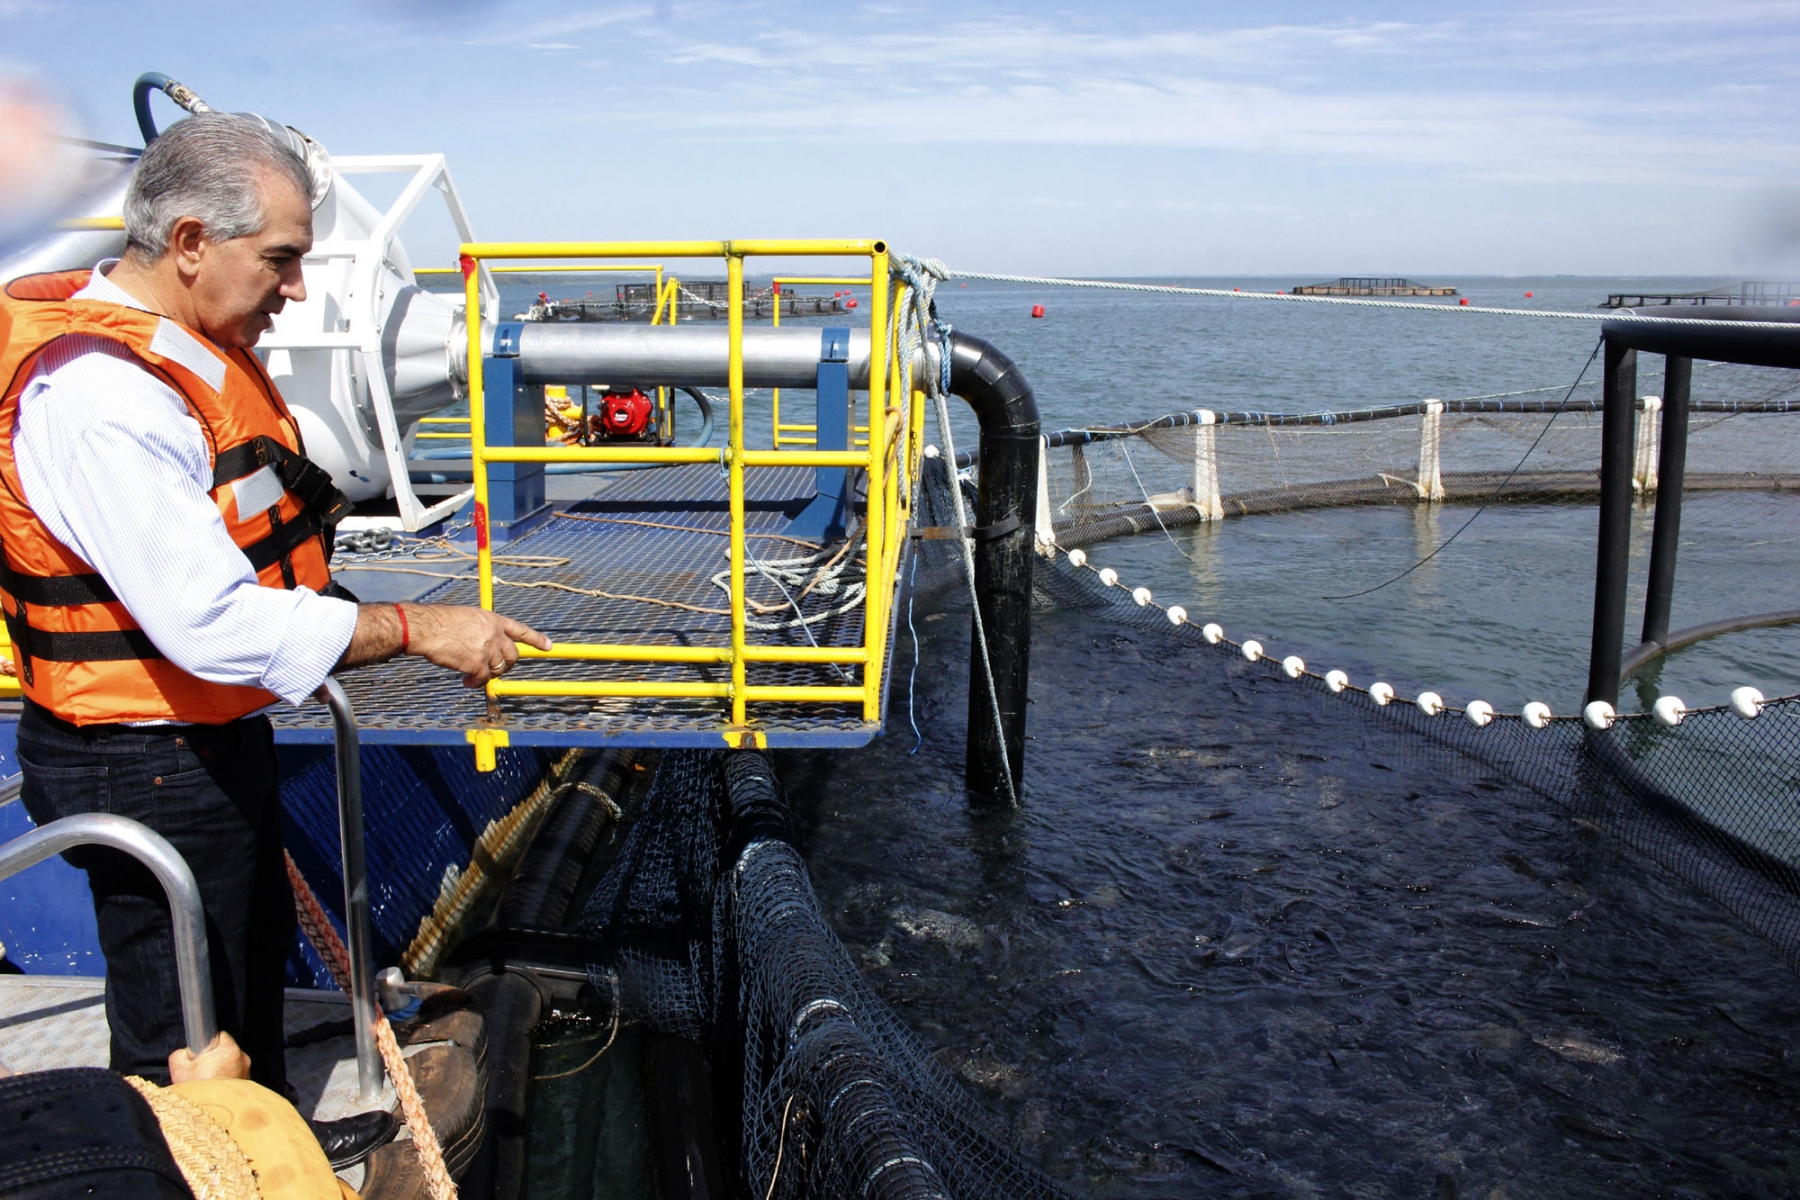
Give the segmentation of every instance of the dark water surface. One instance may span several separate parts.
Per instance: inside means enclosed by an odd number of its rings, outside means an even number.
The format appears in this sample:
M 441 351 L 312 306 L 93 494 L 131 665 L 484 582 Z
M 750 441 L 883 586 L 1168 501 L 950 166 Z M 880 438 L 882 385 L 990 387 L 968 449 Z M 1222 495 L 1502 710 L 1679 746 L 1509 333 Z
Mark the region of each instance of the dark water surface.
M 1366 596 L 1326 600 L 1388 581 L 1436 548 L 1470 518 L 1473 505 L 1320 510 L 1242 518 L 1089 548 L 1093 561 L 1239 638 L 1256 636 L 1272 651 L 1347 670 L 1360 682 L 1383 677 L 1407 695 L 1427 686 L 1456 702 L 1482 697 L 1507 712 L 1534 698 L 1568 714 L 1581 703 L 1589 648 L 1597 511 L 1592 504 L 1509 504 L 1492 507 L 1427 567 Z M 1596 344 L 1598 323 L 973 283 L 948 283 L 937 294 L 944 319 L 993 342 L 1017 361 L 1036 390 L 1046 429 L 1133 421 L 1194 407 L 1298 414 L 1572 385 Z M 1692 494 L 1684 510 L 1672 627 L 1795 607 L 1800 593 L 1800 506 L 1792 492 Z M 1695 705 L 1723 704 L 1732 688 L 1748 682 L 1772 696 L 1800 690 L 1800 629 L 1741 634 L 1678 652 L 1659 669 L 1655 686 Z M 1708 281 L 1561 278 L 1452 280 L 1473 304 L 1590 313 L 1611 291 L 1692 291 Z M 1695 399 L 1742 400 L 1793 394 L 1800 372 L 1699 363 L 1692 382 Z M 1628 632 L 1639 630 L 1652 507 L 1636 511 Z M 1170 279 L 1153 282 L 1272 291 L 1307 279 Z M 1662 359 L 1639 355 L 1639 394 L 1661 394 Z M 1800 454 L 1799 415 L 1783 421 L 1789 467 Z M 1596 362 L 1576 397 L 1596 399 L 1601 371 Z M 958 447 L 975 445 L 974 423 L 958 420 Z M 1037 301 L 1047 304 L 1044 320 L 1028 316 Z M 1363 428 L 1341 427 L 1352 445 Z
M 967 620 L 958 612 L 924 624 L 916 711 L 925 742 L 916 756 L 903 710 L 882 742 L 857 754 L 783 756 L 783 780 L 808 813 L 807 852 L 824 908 L 876 987 L 1010 1126 L 1022 1150 L 1053 1174 L 1096 1196 L 1550 1196 L 1792 1194 L 1799 1071 L 1791 1061 L 1795 979 L 1767 945 L 1705 899 L 1535 796 L 1329 701 L 1232 667 L 1216 656 L 1082 614 L 1046 610 L 1035 621 L 1032 724 L 1023 812 L 971 813 L 960 789 Z
M 1795 1139 L 1800 1064 L 1791 1064 L 1797 981 L 1770 946 L 1689 887 L 1535 795 L 1373 721 L 1365 712 L 1142 631 L 1066 610 L 1036 614 L 1026 793 L 1021 813 L 971 812 L 961 788 L 968 616 L 956 596 L 918 608 L 917 754 L 906 705 L 914 642 L 901 625 L 887 735 L 865 751 L 780 755 L 777 768 L 804 815 L 805 848 L 825 910 L 874 986 L 1010 1128 L 1024 1155 L 1094 1196 L 1782 1196 L 1800 1191 Z M 1467 510 L 1356 509 L 1253 518 L 1099 545 L 1089 554 L 1168 601 L 1310 663 L 1512 709 L 1532 698 L 1571 712 L 1585 680 L 1595 512 L 1577 504 L 1494 508 L 1429 568 L 1357 602 L 1320 598 L 1400 571 L 1463 522 Z M 1006 350 L 1035 385 L 1047 428 L 1128 421 L 1195 406 L 1304 412 L 1569 384 L 1599 333 L 1583 324 L 949 283 L 938 294 L 943 317 Z M 1687 513 L 1674 624 L 1791 606 L 1800 584 L 1792 498 L 1739 493 L 1695 498 Z M 1730 639 L 1677 656 L 1650 682 L 1700 705 L 1752 681 L 1770 695 L 1800 690 L 1800 635 L 1777 631 Z M 1461 280 L 1472 303 L 1589 310 L 1625 280 Z M 1791 386 L 1781 372 L 1697 369 L 1696 396 L 1750 398 Z M 1645 358 L 1639 392 L 1660 392 L 1659 360 Z M 1311 280 L 1172 281 L 1273 288 Z M 973 448 L 974 424 L 958 416 L 958 444 Z
M 1786 1195 L 1796 1191 L 1795 977 L 1765 942 L 1692 890 L 1540 798 L 1315 694 L 1223 665 L 1219 658 L 1084 614 L 1042 610 L 1035 623 L 1028 782 L 1021 814 L 971 814 L 961 791 L 967 616 L 923 620 L 916 712 L 925 743 L 915 756 L 899 678 L 887 738 L 860 754 L 785 756 L 782 774 L 809 816 L 808 855 L 825 908 L 877 987 L 1011 1126 L 1020 1147 L 1052 1173 L 1095 1195 L 1445 1196 Z M 1399 572 L 1461 524 L 1469 510 L 1359 509 L 1256 518 L 1089 548 L 1130 582 L 1315 663 L 1511 708 L 1536 697 L 1571 712 L 1585 679 L 1595 520 L 1590 506 L 1522 505 L 1492 509 L 1427 570 L 1357 602 L 1319 599 Z M 1572 383 L 1598 332 L 1588 325 L 968 284 L 939 291 L 942 315 L 1008 351 L 1035 385 L 1047 428 L 1126 421 L 1190 407 L 1316 411 Z M 1792 498 L 1739 494 L 1697 497 L 1687 509 L 1675 624 L 1791 606 L 1800 584 Z M 1673 658 L 1654 682 L 1697 703 L 1719 703 L 1738 682 L 1791 693 L 1800 677 L 1800 635 L 1778 631 L 1727 639 Z M 1591 310 L 1616 280 L 1487 280 L 1464 285 L 1471 302 Z M 1791 387 L 1790 374 L 1719 367 L 1696 371 L 1696 396 L 1749 398 Z M 1660 392 L 1660 360 L 1644 358 L 1639 392 Z M 1295 281 L 1229 280 L 1202 285 L 1291 286 Z

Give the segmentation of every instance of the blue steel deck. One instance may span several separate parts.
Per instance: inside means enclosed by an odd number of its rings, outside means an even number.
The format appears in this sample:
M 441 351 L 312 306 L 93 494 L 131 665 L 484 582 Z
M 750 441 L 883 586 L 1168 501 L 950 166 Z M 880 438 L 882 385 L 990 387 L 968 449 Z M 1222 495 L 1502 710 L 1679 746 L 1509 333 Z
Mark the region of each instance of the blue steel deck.
M 712 581 L 728 568 L 728 482 L 715 464 L 695 464 L 626 473 L 585 499 L 557 505 L 555 517 L 496 550 L 495 607 L 562 642 L 729 646 L 728 592 Z M 513 746 L 719 747 L 730 702 L 714 699 L 501 697 L 491 715 L 484 692 L 468 689 L 451 673 L 410 657 L 340 675 L 367 742 L 463 745 L 467 730 L 486 723 L 506 729 Z M 746 471 L 746 527 L 750 555 L 766 560 L 807 556 L 818 547 L 782 536 L 788 521 L 813 496 L 813 469 L 781 467 Z M 882 726 L 864 720 L 860 704 L 752 702 L 748 717 L 770 746 L 848 747 L 866 744 Z M 520 663 L 508 679 L 671 680 L 729 682 L 730 664 L 683 665 L 532 660 Z M 431 585 L 415 595 L 420 603 L 476 604 L 474 561 L 398 558 L 392 566 L 468 576 Z M 749 684 L 842 685 L 862 682 L 861 667 L 749 663 Z M 273 712 L 279 740 L 289 743 L 330 741 L 329 716 L 321 705 Z M 863 611 L 860 606 L 809 626 L 819 645 L 858 646 L 864 638 Z M 747 571 L 752 621 L 765 605 L 769 621 L 793 614 L 776 583 Z M 751 644 L 809 646 L 806 631 L 750 629 Z M 800 602 L 808 615 L 833 607 L 829 599 L 813 594 Z M 558 560 L 550 566 L 513 565 L 515 555 Z M 359 591 L 359 573 L 344 572 L 346 586 Z

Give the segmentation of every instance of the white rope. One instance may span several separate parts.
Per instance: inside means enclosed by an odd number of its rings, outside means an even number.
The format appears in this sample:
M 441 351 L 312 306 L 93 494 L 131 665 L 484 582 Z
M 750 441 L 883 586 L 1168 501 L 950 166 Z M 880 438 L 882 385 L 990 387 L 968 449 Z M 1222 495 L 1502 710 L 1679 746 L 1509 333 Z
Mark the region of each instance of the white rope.
M 946 269 L 945 277 L 989 281 L 1248 300 L 1261 300 L 1371 307 L 1455 314 L 1482 314 L 1587 321 L 1643 322 L 1671 326 L 1692 326 L 1746 329 L 1747 322 L 1739 320 L 1653 316 L 1626 311 L 1595 313 L 1463 305 L 1443 305 L 1418 302 L 1345 297 L 1303 295 L 1129 283 L 1112 281 L 969 272 Z M 1790 329 L 1800 334 L 1800 323 L 1750 323 L 1750 327 Z
M 814 555 L 784 559 L 760 559 L 746 556 L 745 569 L 775 583 L 783 595 L 787 607 L 796 614 L 793 619 L 777 621 L 746 619 L 746 628 L 765 631 L 799 628 L 810 633 L 809 626 L 850 611 L 861 605 L 866 592 L 866 581 L 859 577 L 847 581 L 842 577 L 853 562 L 853 556 L 842 552 L 821 552 Z M 802 589 L 801 597 L 812 592 L 838 601 L 828 608 L 810 615 L 804 613 L 789 587 Z M 730 592 L 730 573 L 727 569 L 710 577 L 713 585 Z
M 931 305 L 937 282 L 951 277 L 951 271 L 939 260 L 894 253 L 890 259 L 891 271 L 906 284 L 896 309 L 905 395 L 910 395 L 912 354 L 934 333 L 940 344 L 939 371 L 935 379 L 927 373 L 924 390 L 934 398 L 950 485 L 955 523 L 962 531 L 971 529 L 958 478 L 953 434 L 947 403 L 951 371 L 950 327 L 931 314 Z M 999 705 L 977 587 L 973 537 L 966 533 L 958 539 L 970 594 L 975 637 L 991 707 L 1009 802 L 1019 808 L 1006 741 L 1005 720 Z

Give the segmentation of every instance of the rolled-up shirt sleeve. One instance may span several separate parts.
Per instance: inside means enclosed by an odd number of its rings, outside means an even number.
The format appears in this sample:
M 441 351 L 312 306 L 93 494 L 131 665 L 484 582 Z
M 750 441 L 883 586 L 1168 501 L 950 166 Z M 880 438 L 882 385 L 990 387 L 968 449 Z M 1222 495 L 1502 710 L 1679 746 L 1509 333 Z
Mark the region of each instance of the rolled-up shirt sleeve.
M 300 588 L 261 587 L 209 494 L 211 463 L 200 429 L 175 391 L 131 362 L 103 350 L 71 357 L 33 382 L 23 399 L 15 446 L 28 501 L 54 535 L 98 571 L 158 649 L 182 670 L 214 683 L 260 686 L 293 703 L 299 704 L 320 686 L 349 645 L 357 620 L 357 605 Z

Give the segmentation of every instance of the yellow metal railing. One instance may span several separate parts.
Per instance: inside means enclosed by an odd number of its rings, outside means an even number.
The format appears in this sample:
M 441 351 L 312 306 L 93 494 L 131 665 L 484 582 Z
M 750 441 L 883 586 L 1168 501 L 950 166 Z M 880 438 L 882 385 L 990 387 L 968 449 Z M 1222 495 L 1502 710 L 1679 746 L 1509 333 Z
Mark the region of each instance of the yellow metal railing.
M 781 419 L 779 388 L 771 390 L 772 445 L 779 450 L 783 445 L 816 446 L 816 424 L 784 424 Z M 781 315 L 781 289 L 783 285 L 871 286 L 871 279 L 866 277 L 816 276 L 776 276 L 772 281 L 773 296 L 772 327 L 779 328 Z M 867 433 L 866 427 L 853 427 L 853 433 Z M 815 436 L 787 436 L 790 434 L 810 434 Z
M 911 502 L 910 478 L 922 455 L 923 395 L 914 390 L 905 409 L 887 407 L 902 378 L 896 359 L 887 247 L 878 240 L 764 240 L 717 242 L 468 243 L 460 248 L 469 331 L 468 374 L 479 597 L 481 606 L 493 610 L 495 585 L 488 523 L 489 465 L 497 463 L 722 463 L 729 478 L 730 639 L 726 646 L 561 643 L 546 653 L 521 646 L 524 659 L 730 666 L 730 682 L 659 680 L 493 680 L 486 686 L 489 697 L 705 697 L 729 701 L 729 721 L 720 732 L 732 746 L 762 745 L 762 736 L 752 728 L 749 705 L 761 702 L 860 703 L 864 721 L 879 720 L 889 607 Z M 724 449 L 668 446 L 489 446 L 486 442 L 478 263 L 491 260 L 624 258 L 725 259 L 728 277 L 728 444 Z M 753 450 L 744 445 L 744 259 L 755 256 L 867 258 L 869 275 L 849 282 L 871 286 L 868 444 L 849 450 Z M 746 601 L 745 471 L 776 466 L 862 468 L 868 480 L 864 528 L 867 583 L 862 644 L 856 646 L 789 646 L 751 642 Z M 749 663 L 839 664 L 861 668 L 861 682 L 840 686 L 752 685 L 746 675 Z M 480 766 L 490 767 L 495 746 L 507 743 L 503 727 L 470 730 Z M 674 319 L 677 285 L 672 278 L 659 291 L 658 314 Z

